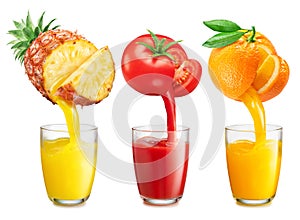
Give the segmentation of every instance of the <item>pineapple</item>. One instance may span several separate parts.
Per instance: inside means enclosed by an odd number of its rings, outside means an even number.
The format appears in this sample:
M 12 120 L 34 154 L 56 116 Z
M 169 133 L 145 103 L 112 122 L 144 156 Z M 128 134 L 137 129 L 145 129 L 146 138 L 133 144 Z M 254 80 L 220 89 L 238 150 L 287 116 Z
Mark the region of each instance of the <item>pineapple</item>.
M 44 28 L 43 24 L 44 12 L 39 19 L 36 28 L 32 22 L 29 11 L 25 20 L 19 22 L 13 21 L 17 29 L 7 32 L 17 38 L 8 44 L 13 44 L 12 48 L 15 54 L 15 59 L 20 60 L 21 64 L 24 63 L 25 71 L 29 79 L 38 91 L 46 98 L 55 104 L 57 96 L 80 105 L 88 105 L 99 102 L 108 96 L 111 89 L 115 74 L 114 64 L 111 53 L 107 47 L 101 48 L 99 51 L 93 44 L 77 33 L 66 30 L 60 29 L 58 25 L 52 28 L 49 28 L 56 19 L 51 20 Z

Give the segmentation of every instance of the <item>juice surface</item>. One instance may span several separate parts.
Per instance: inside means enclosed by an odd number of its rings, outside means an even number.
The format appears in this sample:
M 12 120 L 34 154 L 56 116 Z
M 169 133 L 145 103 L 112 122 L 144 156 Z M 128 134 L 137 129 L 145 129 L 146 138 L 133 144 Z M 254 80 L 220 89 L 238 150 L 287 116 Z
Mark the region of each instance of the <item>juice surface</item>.
M 51 198 L 66 200 L 74 200 L 78 199 L 87 198 L 90 194 L 94 178 L 95 172 L 95 167 L 92 161 L 89 161 L 84 153 L 79 147 L 79 146 L 71 142 L 69 138 L 63 138 L 49 141 L 44 141 L 41 150 L 41 154 L 43 171 L 44 179 L 48 195 Z M 96 146 L 85 146 L 88 147 L 92 147 L 95 149 Z
M 226 146 L 226 151 L 228 172 L 232 191 L 234 197 L 240 199 L 248 199 L 259 200 L 273 198 L 276 192 L 279 177 L 281 161 L 281 149 L 282 145 L 281 141 L 271 140 L 267 140 L 259 144 L 246 140 L 239 140 Z
M 176 198 L 182 196 L 184 189 L 187 172 L 188 164 L 189 145 L 186 143 L 181 143 L 171 144 L 166 140 L 157 139 L 152 137 L 145 137 L 137 140 L 133 145 L 133 152 L 135 169 L 140 195 L 146 198 L 159 199 L 167 199 Z

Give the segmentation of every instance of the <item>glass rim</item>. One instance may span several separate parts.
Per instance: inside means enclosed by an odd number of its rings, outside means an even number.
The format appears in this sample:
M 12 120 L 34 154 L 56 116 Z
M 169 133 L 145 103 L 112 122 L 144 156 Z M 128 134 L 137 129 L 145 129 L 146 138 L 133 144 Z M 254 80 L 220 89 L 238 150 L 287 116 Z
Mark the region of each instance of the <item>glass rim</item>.
M 62 124 L 57 123 L 59 124 L 47 124 L 40 126 L 40 129 L 45 131 L 58 132 L 68 132 L 67 124 L 61 123 Z M 90 124 L 80 124 L 80 130 L 81 132 L 96 131 L 98 130 L 98 127 L 94 125 Z
M 136 126 L 132 127 L 132 131 L 147 132 L 158 132 L 156 133 L 163 132 L 168 132 L 167 130 L 167 126 L 163 124 L 157 124 L 155 125 L 146 125 Z M 180 132 L 189 131 L 190 129 L 189 127 L 181 125 L 177 125 L 175 131 L 169 131 L 172 132 Z
M 255 124 L 237 124 L 233 125 L 230 125 L 225 127 L 225 131 L 245 132 L 255 132 L 254 125 Z M 280 131 L 284 128 L 282 126 L 274 124 L 266 124 L 266 131 L 269 132 Z

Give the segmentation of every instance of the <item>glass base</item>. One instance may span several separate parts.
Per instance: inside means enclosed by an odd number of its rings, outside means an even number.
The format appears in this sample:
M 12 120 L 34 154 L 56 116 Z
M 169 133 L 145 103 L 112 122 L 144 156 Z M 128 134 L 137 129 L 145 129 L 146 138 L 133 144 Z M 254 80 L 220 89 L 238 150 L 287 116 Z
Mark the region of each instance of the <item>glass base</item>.
M 170 205 L 177 203 L 182 197 L 182 196 L 176 198 L 166 199 L 158 199 L 148 198 L 141 196 L 141 197 L 146 204 L 153 205 L 161 206 Z
M 82 204 L 86 202 L 89 197 L 88 195 L 88 197 L 80 199 L 72 200 L 67 200 L 52 198 L 49 197 L 49 198 L 55 205 L 66 206 L 74 206 Z
M 272 200 L 273 198 L 264 199 L 260 200 L 252 200 L 242 199 L 236 198 L 237 204 L 249 206 L 259 206 L 269 204 Z

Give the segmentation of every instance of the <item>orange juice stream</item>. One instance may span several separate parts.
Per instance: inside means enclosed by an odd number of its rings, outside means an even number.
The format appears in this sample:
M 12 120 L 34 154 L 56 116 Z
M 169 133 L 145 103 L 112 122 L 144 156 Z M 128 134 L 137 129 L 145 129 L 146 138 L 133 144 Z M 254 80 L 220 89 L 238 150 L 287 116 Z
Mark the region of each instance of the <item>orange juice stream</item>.
M 245 104 L 249 111 L 253 119 L 256 138 L 256 143 L 260 143 L 266 140 L 266 124 L 265 113 L 263 105 L 258 95 L 256 90 L 251 87 L 240 97 L 243 103 Z
M 87 198 L 90 194 L 95 173 L 95 168 L 86 158 L 80 147 L 81 142 L 80 139 L 80 127 L 78 114 L 75 105 L 67 102 L 61 99 L 56 99 L 56 101 L 64 113 L 69 134 L 69 138 L 61 138 L 54 140 L 45 141 L 41 152 L 43 167 L 43 172 L 47 191 L 49 198 L 73 200 Z
M 260 99 L 255 89 L 251 88 L 248 91 L 240 97 L 250 112 L 254 122 L 255 136 L 255 141 L 242 139 L 232 143 L 228 143 L 226 149 L 227 162 L 232 192 L 235 198 L 244 199 L 260 200 L 273 198 L 275 196 L 279 175 L 281 155 L 278 153 L 278 149 L 281 148 L 281 143 L 276 140 L 268 140 L 266 137 L 266 124 L 264 108 Z

